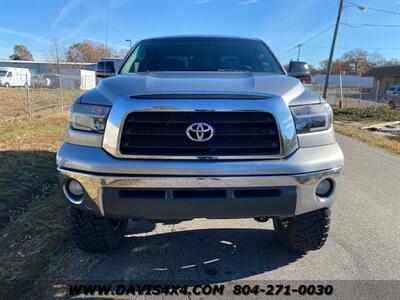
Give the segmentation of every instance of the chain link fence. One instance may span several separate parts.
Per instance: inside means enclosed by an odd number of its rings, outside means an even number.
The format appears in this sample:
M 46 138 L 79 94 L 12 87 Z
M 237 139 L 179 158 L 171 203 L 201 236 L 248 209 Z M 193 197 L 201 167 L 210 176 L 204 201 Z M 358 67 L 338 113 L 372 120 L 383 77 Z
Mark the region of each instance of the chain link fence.
M 0 120 L 5 120 L 15 118 L 25 118 L 30 119 L 47 115 L 57 112 L 63 112 L 68 108 L 72 101 L 86 90 L 94 87 L 96 83 L 94 71 L 80 70 L 80 76 L 74 76 L 54 73 L 50 74 L 35 74 L 25 80 L 20 81 L 19 86 L 0 87 Z M 336 86 L 332 86 L 328 89 L 327 100 L 331 105 L 339 107 L 365 108 L 370 107 L 387 106 L 388 100 L 378 96 L 372 88 L 352 88 Z M 311 84 L 306 86 L 322 96 L 323 84 Z
M 77 97 L 86 90 L 94 87 L 96 83 L 93 71 L 81 70 L 80 76 L 53 73 L 49 74 L 43 74 L 25 75 L 24 79 L 18 78 L 12 82 L 8 79 L 7 84 L 3 83 L 0 87 L 0 120 L 4 120 L 16 118 L 25 118 L 30 119 L 47 115 L 57 112 L 62 112 L 66 110 L 76 97 Z
M 360 88 L 348 87 L 332 86 L 328 88 L 327 95 L 326 99 L 331 105 L 344 108 L 371 108 L 381 106 L 388 106 L 388 99 L 381 97 L 371 88 Z M 313 84 L 306 86 L 322 96 L 323 92 L 323 85 L 319 84 Z

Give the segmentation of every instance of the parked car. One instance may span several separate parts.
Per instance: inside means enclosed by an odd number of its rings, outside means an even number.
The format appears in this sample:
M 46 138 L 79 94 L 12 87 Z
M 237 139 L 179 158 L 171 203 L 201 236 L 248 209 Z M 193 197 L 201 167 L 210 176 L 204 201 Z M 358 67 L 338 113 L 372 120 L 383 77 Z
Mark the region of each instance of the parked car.
M 327 239 L 330 219 L 330 208 L 338 191 L 343 163 L 343 154 L 335 139 L 331 106 L 323 98 L 308 89 L 296 78 L 289 76 L 265 43 L 257 39 L 203 36 L 188 36 L 148 39 L 138 42 L 127 55 L 120 68 L 116 70 L 113 62 L 101 61 L 96 68 L 96 75 L 103 78 L 97 87 L 86 92 L 75 100 L 70 109 L 66 137 L 57 154 L 57 162 L 60 184 L 69 206 L 72 235 L 79 248 L 88 251 L 105 251 L 117 247 L 123 239 L 129 218 L 150 220 L 155 222 L 163 220 L 189 220 L 195 218 L 252 218 L 262 223 L 272 218 L 277 237 L 290 249 L 302 252 L 321 248 Z
M 292 75 L 296 75 L 295 77 L 299 79 L 303 84 L 309 84 L 309 86 L 312 82 L 311 74 L 309 68 L 308 64 L 306 62 L 296 61 L 290 61 L 288 68 L 288 72 Z
M 392 86 L 386 91 L 385 96 L 386 98 L 390 98 L 391 96 L 395 96 L 400 94 L 400 85 L 394 85 Z
M 60 86 L 60 75 L 56 73 L 45 73 L 41 75 L 49 81 L 48 86 L 50 88 L 59 88 Z
M 4 67 L 0 67 L 0 86 L 8 88 L 11 87 L 30 86 L 31 82 L 31 74 L 29 70 L 30 69 L 24 68 Z
M 50 79 L 42 75 L 38 74 L 37 75 L 33 75 L 31 78 L 31 86 L 34 88 L 46 88 L 50 87 L 50 83 L 51 83 Z

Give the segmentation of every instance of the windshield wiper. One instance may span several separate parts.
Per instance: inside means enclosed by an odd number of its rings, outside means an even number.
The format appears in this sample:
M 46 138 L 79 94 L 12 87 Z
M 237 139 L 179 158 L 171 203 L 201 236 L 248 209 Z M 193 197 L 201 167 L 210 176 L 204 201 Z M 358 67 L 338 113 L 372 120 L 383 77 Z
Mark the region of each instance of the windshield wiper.
M 238 72 L 246 72 L 246 70 L 234 69 L 217 69 L 218 72 L 231 72 L 229 71 Z

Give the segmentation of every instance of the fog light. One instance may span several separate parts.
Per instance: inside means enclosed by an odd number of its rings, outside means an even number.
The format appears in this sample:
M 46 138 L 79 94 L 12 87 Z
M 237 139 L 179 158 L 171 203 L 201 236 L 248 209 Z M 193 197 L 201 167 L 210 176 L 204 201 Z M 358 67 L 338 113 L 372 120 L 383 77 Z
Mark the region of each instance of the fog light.
M 83 189 L 82 185 L 77 181 L 75 180 L 71 180 L 68 184 L 68 192 L 72 195 L 76 197 L 78 197 L 82 196 L 84 192 Z
M 333 184 L 331 180 L 329 179 L 323 179 L 318 185 L 316 189 L 316 194 L 320 197 L 329 197 L 332 192 L 333 188 Z

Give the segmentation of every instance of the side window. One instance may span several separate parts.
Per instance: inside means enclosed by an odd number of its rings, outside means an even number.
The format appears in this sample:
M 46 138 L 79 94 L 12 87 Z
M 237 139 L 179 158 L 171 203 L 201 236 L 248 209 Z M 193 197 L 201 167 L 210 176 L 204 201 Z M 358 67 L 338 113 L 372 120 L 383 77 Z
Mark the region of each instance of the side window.
M 12 72 L 11 71 L 7 73 L 7 77 L 12 77 Z
M 126 62 L 121 71 L 122 74 L 134 73 L 144 71 L 145 69 L 145 63 L 146 54 L 144 46 L 141 44 L 137 46 L 137 47 L 133 52 Z

